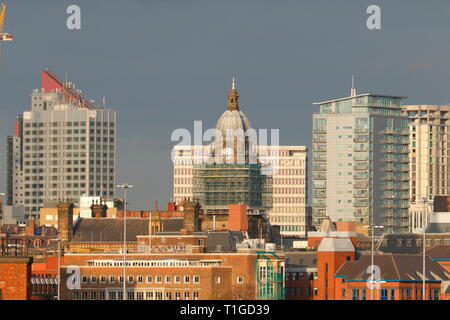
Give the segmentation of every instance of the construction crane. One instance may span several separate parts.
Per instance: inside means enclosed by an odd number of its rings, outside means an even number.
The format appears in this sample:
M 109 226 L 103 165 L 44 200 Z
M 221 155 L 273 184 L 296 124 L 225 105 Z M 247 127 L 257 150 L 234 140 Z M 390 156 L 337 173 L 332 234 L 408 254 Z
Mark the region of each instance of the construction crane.
M 3 2 L 1 6 L 0 17 L 0 41 L 11 41 L 13 40 L 13 36 L 10 34 L 3 32 L 3 27 L 7 8 L 5 3 Z

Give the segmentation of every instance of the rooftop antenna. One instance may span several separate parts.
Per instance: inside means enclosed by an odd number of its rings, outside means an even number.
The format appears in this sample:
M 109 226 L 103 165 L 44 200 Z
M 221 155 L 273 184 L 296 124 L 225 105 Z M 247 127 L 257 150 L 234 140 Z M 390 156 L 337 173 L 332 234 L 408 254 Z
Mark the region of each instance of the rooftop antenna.
M 235 79 L 233 76 L 232 83 L 232 90 L 235 90 Z
M 352 80 L 351 95 L 349 96 L 353 97 L 356 96 L 356 90 L 354 84 L 354 75 L 352 75 Z

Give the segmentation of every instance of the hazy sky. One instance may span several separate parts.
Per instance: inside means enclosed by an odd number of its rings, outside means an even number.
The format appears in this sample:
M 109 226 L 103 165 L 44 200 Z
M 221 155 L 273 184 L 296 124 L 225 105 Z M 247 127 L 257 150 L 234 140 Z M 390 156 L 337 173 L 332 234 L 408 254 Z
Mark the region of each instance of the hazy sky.
M 14 0 L 9 2 L 5 30 L 14 34 L 15 42 L 2 44 L 0 68 L 0 181 L 1 191 L 5 189 L 6 136 L 12 133 L 16 115 L 29 108 L 31 90 L 40 87 L 40 70 L 47 68 L 64 78 L 66 73 L 88 97 L 100 101 L 104 95 L 108 105 L 118 111 L 118 183 L 126 182 L 137 185 L 129 194 L 130 206 L 137 209 L 148 208 L 154 199 L 164 203 L 172 196 L 171 132 L 177 128 L 193 129 L 193 120 L 203 120 L 203 128 L 210 128 L 225 109 L 226 94 L 235 75 L 242 107 L 254 128 L 280 128 L 280 144 L 311 145 L 311 121 L 314 108 L 312 102 L 347 96 L 350 90 L 351 74 L 355 74 L 357 91 L 408 96 L 407 104 L 450 104 L 450 1 L 422 1 L 276 0 L 89 0 Z M 82 31 L 71 31 L 66 28 L 66 9 L 71 3 L 81 6 Z M 366 26 L 366 10 L 369 4 L 380 4 L 382 30 L 368 30 Z

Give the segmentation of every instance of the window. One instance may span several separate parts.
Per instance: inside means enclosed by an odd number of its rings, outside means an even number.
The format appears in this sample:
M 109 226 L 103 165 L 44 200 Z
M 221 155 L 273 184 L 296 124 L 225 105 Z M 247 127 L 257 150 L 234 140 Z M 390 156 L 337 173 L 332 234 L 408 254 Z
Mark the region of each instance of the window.
M 176 283 L 180 283 L 181 281 L 181 276 L 175 276 L 174 282 Z
M 127 295 L 127 299 L 130 300 L 134 300 L 135 299 L 134 296 L 134 292 L 128 292 Z
M 242 276 L 238 276 L 237 278 L 237 282 L 238 284 L 242 284 L 244 282 L 244 278 Z
M 199 292 L 193 292 L 193 298 L 194 300 L 198 300 L 199 298 Z
M 171 283 L 171 276 L 166 276 L 165 279 L 166 284 L 167 283 Z
M 215 278 L 215 282 L 216 284 L 220 284 L 221 279 L 220 276 L 216 276 Z
M 109 293 L 109 300 L 116 300 L 116 292 L 112 291 L 110 292 Z
M 90 292 L 90 300 L 96 300 L 96 298 L 97 296 L 95 291 L 91 291 L 93 292 Z
M 87 292 L 83 292 L 85 291 L 81 292 L 81 300 L 87 300 Z
M 184 295 L 184 299 L 186 300 L 190 299 L 190 293 L 189 292 L 185 292 Z
M 110 276 L 109 278 L 109 282 L 111 283 L 115 283 L 115 277 L 114 276 Z
M 87 283 L 87 276 L 82 276 L 82 283 Z
M 120 276 L 119 278 L 119 282 L 122 283 L 124 282 L 124 280 L 123 276 Z
M 78 300 L 78 296 L 79 296 L 77 291 L 73 291 L 75 292 L 72 292 L 72 300 Z
M 143 281 L 143 276 L 138 276 L 137 278 L 137 282 L 140 283 L 144 282 Z
M 352 300 L 360 300 L 359 293 L 360 295 L 360 293 L 359 289 L 353 289 L 352 292 Z
M 200 283 L 200 276 L 196 275 L 193 277 L 193 282 L 196 283 Z
M 184 276 L 184 283 L 190 283 L 190 276 Z
M 105 300 L 105 291 L 100 291 L 99 294 L 99 300 Z
M 181 298 L 181 293 L 179 292 L 175 292 L 175 300 L 180 300 Z
M 106 276 L 100 276 L 100 283 L 105 283 L 106 281 Z
M 162 275 L 161 277 L 160 275 L 156 277 L 156 283 L 162 283 Z
M 95 276 L 91 276 L 91 283 L 96 283 L 97 281 L 95 280 L 97 280 Z
M 147 283 L 152 283 L 153 279 L 153 277 L 151 276 L 147 276 Z
M 166 292 L 166 300 L 172 300 L 172 293 L 170 292 Z
M 142 292 L 137 292 L 136 295 L 136 299 L 139 300 L 144 300 L 144 293 Z
M 380 294 L 381 300 L 388 300 L 388 289 L 380 289 Z

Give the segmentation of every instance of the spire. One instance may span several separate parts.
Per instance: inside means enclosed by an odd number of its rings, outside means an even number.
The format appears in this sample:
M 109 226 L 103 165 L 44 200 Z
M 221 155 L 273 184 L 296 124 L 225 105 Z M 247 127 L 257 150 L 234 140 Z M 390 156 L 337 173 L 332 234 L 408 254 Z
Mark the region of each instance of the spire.
M 356 96 L 356 90 L 354 86 L 354 77 L 352 74 L 352 83 L 351 92 L 350 96 L 352 97 Z
M 239 110 L 239 97 L 236 88 L 235 78 L 233 76 L 232 82 L 232 86 L 229 92 L 227 100 L 227 109 L 232 111 L 233 110 Z

